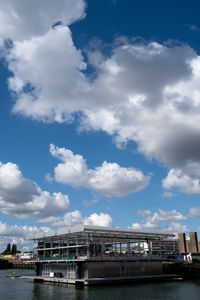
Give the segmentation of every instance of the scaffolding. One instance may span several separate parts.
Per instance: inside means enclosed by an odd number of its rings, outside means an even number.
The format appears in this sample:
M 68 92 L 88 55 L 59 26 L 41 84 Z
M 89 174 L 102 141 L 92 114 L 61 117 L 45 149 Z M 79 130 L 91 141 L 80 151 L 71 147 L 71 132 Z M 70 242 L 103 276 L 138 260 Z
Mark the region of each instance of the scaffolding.
M 79 228 L 71 228 L 70 232 L 62 234 L 57 234 L 49 236 L 38 237 L 33 239 L 37 244 L 34 251 L 37 251 L 38 256 L 38 260 L 45 261 L 51 261 L 55 260 L 58 261 L 77 260 L 98 259 L 102 258 L 107 259 L 131 258 L 144 257 L 162 256 L 169 254 L 176 253 L 177 249 L 177 245 L 173 234 L 149 232 L 137 232 L 130 229 L 123 229 L 106 227 L 92 226 L 79 226 Z

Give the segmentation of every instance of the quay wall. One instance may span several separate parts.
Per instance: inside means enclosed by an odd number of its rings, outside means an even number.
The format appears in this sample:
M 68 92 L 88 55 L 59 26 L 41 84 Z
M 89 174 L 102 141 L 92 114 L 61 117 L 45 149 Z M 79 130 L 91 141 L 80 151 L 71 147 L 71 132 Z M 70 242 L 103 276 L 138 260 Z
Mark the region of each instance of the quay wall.
M 187 279 L 200 279 L 200 263 L 183 263 L 181 266 L 180 270 L 180 274 L 182 278 Z
M 11 268 L 18 269 L 34 269 L 35 265 L 33 262 L 26 261 L 26 262 L 16 260 L 0 259 L 0 269 L 13 269 Z
M 0 259 L 0 269 L 7 269 L 12 268 L 12 263 L 11 263 L 7 260 Z
M 12 262 L 12 268 L 17 269 L 33 269 L 35 268 L 35 264 L 34 263 L 24 262 Z
M 163 264 L 163 271 L 165 274 L 169 273 L 173 274 L 174 273 L 179 274 L 180 277 L 184 279 L 200 279 L 200 263 L 188 262 L 177 262 L 173 263 L 167 263 Z

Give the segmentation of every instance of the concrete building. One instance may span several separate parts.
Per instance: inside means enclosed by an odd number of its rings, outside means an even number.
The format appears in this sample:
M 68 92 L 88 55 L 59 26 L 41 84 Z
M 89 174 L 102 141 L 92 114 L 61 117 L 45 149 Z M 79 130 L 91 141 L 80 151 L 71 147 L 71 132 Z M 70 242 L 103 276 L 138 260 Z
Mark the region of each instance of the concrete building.
M 184 253 L 190 253 L 190 241 L 188 240 L 186 240 L 186 252 Z
M 186 252 L 187 254 L 187 250 L 186 239 L 185 233 L 179 233 L 178 235 L 178 239 L 179 253 L 185 254 Z
M 197 232 L 190 232 L 190 244 L 189 249 L 190 247 L 190 252 L 192 252 L 197 253 L 198 251 L 198 243 Z
M 43 237 L 38 237 L 33 240 L 38 243 L 35 249 L 38 254 L 38 258 L 35 262 L 36 270 L 36 279 L 50 281 L 90 284 L 95 283 L 100 283 L 105 281 L 129 280 L 140 277 L 145 278 L 154 277 L 158 278 L 168 276 L 163 274 L 162 264 L 161 260 L 165 255 L 175 253 L 177 249 L 173 241 L 174 235 L 162 233 L 142 232 L 136 232 L 132 230 L 126 229 L 86 226 L 80 226 L 71 229 L 69 233 Z M 163 242 L 165 245 L 163 248 Z
M 198 241 L 197 232 L 190 232 L 190 239 L 188 240 L 186 240 L 186 236 L 185 233 L 179 233 L 178 236 L 178 252 L 182 254 L 194 253 L 198 253 L 199 251 L 199 245 L 200 245 Z

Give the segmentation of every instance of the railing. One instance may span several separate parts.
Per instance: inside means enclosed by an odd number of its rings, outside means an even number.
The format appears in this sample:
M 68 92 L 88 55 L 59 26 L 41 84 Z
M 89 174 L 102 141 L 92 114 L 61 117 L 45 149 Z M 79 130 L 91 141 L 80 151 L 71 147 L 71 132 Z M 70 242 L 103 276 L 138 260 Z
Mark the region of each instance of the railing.
M 110 261 L 132 260 L 139 261 L 159 260 L 163 259 L 162 257 L 158 256 L 150 255 L 146 256 L 132 255 L 101 255 L 97 256 L 77 256 L 57 257 L 38 257 L 39 261 L 47 261 L 52 260 L 50 261 L 71 260 L 86 260 L 99 261 L 103 260 Z
M 112 254 L 107 255 L 103 254 L 105 255 L 99 255 L 95 256 L 90 255 L 86 256 L 71 256 L 59 257 L 61 256 L 55 257 L 41 257 L 43 256 L 38 257 L 38 260 L 41 261 L 58 261 L 65 260 L 63 261 L 70 260 L 86 260 L 99 261 L 103 260 L 108 261 L 119 261 L 123 260 L 142 261 L 149 261 L 156 260 L 154 261 L 163 260 L 169 260 L 170 258 L 166 256 L 154 255 L 132 255 L 128 254 L 118 255 L 110 255 Z M 177 260 L 175 257 L 173 260 Z
M 38 257 L 40 261 L 55 260 L 72 260 L 76 259 L 76 256 L 69 256 L 67 257 Z
M 98 261 L 104 260 L 107 261 L 120 261 L 124 260 L 139 261 L 149 261 L 156 260 L 154 261 L 162 260 L 162 258 L 158 256 L 151 256 L 153 255 L 146 256 L 138 256 L 134 255 L 134 256 L 123 255 L 115 256 L 116 255 L 110 256 L 112 255 L 108 256 L 103 255 L 101 256 L 91 256 L 87 257 L 87 260 Z

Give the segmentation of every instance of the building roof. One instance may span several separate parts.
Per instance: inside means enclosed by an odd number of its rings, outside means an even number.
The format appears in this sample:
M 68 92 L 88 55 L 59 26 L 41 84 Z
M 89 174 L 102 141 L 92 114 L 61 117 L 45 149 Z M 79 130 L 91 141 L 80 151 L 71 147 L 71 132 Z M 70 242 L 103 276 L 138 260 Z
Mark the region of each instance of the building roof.
M 93 237 L 94 238 L 105 238 L 110 239 L 108 238 L 119 239 L 129 239 L 152 240 L 157 240 L 175 237 L 174 236 L 173 234 L 164 233 L 156 232 L 145 232 L 135 231 L 131 229 L 127 228 L 126 229 L 110 227 L 95 226 L 81 225 L 76 225 L 70 228 L 66 228 L 53 233 L 54 234 L 48 235 L 41 234 L 33 237 L 32 240 L 39 240 L 37 241 L 46 240 L 58 240 L 62 239 L 81 238 Z

